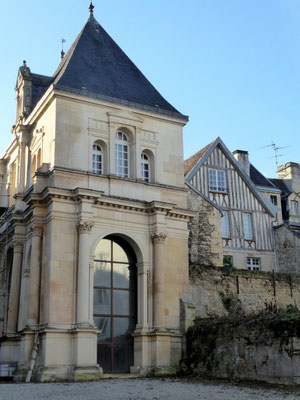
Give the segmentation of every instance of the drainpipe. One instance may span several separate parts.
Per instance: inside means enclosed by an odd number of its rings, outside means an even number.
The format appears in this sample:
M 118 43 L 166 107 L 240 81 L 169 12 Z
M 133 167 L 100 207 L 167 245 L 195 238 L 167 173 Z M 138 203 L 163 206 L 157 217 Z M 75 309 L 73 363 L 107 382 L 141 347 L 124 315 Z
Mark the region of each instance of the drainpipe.
M 272 233 L 274 245 L 274 264 L 275 262 L 274 268 L 275 272 L 279 272 L 278 269 L 277 249 L 276 244 L 276 239 L 274 225 L 277 221 L 278 223 L 278 213 L 276 213 L 276 219 L 271 221 L 272 227 Z

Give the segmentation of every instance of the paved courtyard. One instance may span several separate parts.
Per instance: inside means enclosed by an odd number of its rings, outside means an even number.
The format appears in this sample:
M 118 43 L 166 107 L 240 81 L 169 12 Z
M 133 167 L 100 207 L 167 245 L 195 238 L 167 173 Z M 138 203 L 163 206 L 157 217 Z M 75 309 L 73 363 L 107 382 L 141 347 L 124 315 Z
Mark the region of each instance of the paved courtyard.
M 101 399 L 110 400 L 188 400 L 192 399 L 211 400 L 259 400 L 263 399 L 276 400 L 293 400 L 300 399 L 300 389 L 277 388 L 273 388 L 255 385 L 247 386 L 216 382 L 200 382 L 177 379 L 106 379 L 101 381 L 85 383 L 33 384 L 22 384 L 0 383 L 0 400 L 61 400 L 96 400 Z

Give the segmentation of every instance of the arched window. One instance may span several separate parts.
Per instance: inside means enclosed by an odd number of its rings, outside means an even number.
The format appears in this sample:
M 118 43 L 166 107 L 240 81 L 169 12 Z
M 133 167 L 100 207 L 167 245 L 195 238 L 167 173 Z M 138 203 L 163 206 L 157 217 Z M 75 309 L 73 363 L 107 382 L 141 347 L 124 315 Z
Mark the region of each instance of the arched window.
M 93 173 L 98 174 L 102 174 L 103 172 L 103 153 L 102 149 L 99 144 L 94 144 L 93 147 Z
M 133 363 L 133 340 L 132 335 L 136 325 L 136 257 L 134 252 L 125 240 L 115 236 L 108 236 L 99 242 L 95 252 L 94 293 L 94 321 L 96 325 L 101 331 L 98 336 L 97 345 L 97 356 L 98 362 L 106 373 L 128 373 Z
M 150 161 L 148 155 L 147 155 L 144 153 L 142 153 L 141 156 L 141 176 L 142 180 L 146 182 L 150 182 Z
M 116 134 L 115 151 L 115 172 L 117 176 L 122 177 L 129 177 L 129 148 L 128 139 L 126 135 L 122 132 L 117 132 Z

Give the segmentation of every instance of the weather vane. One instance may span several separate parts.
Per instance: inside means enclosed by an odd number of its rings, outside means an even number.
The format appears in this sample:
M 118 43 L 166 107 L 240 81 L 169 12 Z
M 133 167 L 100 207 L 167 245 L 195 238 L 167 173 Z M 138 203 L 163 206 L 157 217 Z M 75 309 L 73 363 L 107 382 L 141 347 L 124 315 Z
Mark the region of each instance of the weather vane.
M 93 11 L 95 7 L 92 2 L 91 0 L 89 7 L 90 12 L 90 16 L 93 17 Z
M 66 40 L 62 37 L 61 43 L 62 43 L 61 58 L 62 60 L 64 58 L 65 54 L 63 47 L 64 43 L 66 43 Z

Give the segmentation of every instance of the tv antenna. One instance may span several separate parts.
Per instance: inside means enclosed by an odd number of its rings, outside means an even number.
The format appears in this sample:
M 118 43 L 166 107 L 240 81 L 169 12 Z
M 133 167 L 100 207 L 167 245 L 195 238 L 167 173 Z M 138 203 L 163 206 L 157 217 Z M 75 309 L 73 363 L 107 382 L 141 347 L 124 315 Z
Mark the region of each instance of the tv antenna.
M 291 147 L 293 146 L 288 146 L 280 147 L 276 146 L 276 144 L 272 141 L 273 142 L 269 145 L 261 147 L 260 149 L 271 147 L 272 147 L 275 154 L 272 158 L 275 158 L 276 168 L 277 171 L 278 169 L 278 158 L 284 155 L 282 154 L 278 154 L 278 150 L 280 150 L 286 148 Z

